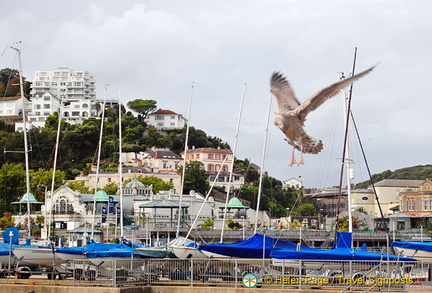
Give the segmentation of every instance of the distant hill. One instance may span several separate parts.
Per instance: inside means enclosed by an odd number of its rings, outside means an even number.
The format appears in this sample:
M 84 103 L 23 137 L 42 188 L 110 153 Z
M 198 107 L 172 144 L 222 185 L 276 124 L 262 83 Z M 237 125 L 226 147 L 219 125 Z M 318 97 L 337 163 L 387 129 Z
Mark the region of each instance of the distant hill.
M 419 165 L 417 166 L 409 167 L 398 169 L 392 172 L 393 171 L 388 170 L 381 173 L 372 175 L 373 182 L 375 183 L 385 179 L 398 179 L 417 180 L 432 179 L 432 165 Z M 370 184 L 369 180 L 357 184 L 355 187 L 358 188 L 367 188 Z

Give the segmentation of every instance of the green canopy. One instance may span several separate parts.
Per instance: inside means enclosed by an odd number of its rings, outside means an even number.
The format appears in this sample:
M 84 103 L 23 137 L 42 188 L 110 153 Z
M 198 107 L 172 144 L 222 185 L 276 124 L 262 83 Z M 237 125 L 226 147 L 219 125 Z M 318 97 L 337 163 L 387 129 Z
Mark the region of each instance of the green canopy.
M 249 208 L 248 206 L 244 206 L 240 200 L 236 197 L 233 197 L 233 198 L 229 200 L 227 207 L 230 209 L 230 208 L 239 209 L 244 209 Z
M 44 202 L 38 202 L 32 193 L 25 193 L 20 200 L 16 202 L 11 202 L 11 204 L 25 204 L 29 202 L 32 204 L 44 204 Z

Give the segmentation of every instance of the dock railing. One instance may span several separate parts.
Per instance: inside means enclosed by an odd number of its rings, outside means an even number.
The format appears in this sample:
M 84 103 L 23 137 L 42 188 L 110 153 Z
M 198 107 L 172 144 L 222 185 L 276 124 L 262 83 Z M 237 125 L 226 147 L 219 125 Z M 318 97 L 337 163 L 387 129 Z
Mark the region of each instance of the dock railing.
M 169 285 L 234 287 L 291 288 L 305 289 L 314 288 L 336 288 L 341 291 L 373 289 L 392 292 L 414 291 L 419 292 L 432 292 L 432 263 L 416 262 L 382 261 L 309 261 L 266 259 L 146 259 L 116 260 L 86 259 L 86 260 L 73 260 L 73 269 L 74 286 L 101 286 L 114 287 L 134 285 Z

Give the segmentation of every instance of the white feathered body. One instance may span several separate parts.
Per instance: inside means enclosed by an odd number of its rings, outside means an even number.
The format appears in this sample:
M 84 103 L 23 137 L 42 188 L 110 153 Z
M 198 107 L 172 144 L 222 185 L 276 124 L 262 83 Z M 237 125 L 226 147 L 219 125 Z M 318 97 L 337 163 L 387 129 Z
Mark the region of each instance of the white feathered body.
M 326 101 L 337 94 L 343 89 L 350 85 L 355 81 L 364 76 L 374 69 L 372 66 L 371 68 L 351 77 L 342 80 L 322 89 L 301 104 L 297 99 L 290 85 L 286 79 L 280 72 L 274 72 L 271 78 L 271 92 L 275 97 L 278 103 L 279 111 L 275 113 L 274 120 L 274 124 L 284 133 L 289 144 L 302 153 L 317 154 L 323 149 L 323 144 L 321 140 L 310 137 L 306 132 L 304 128 L 304 123 L 308 114 L 316 109 Z

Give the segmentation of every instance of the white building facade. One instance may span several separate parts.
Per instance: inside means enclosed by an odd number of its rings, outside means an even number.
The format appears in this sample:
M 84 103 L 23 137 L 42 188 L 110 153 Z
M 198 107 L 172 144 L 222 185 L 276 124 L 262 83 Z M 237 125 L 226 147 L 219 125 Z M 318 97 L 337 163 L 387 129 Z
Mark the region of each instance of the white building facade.
M 177 129 L 181 129 L 187 124 L 187 119 L 181 114 L 176 113 L 170 110 L 163 110 L 161 109 L 149 115 L 145 121 L 148 125 L 154 126 L 157 129 L 164 130 Z
M 71 70 L 66 67 L 59 67 L 58 69 L 49 71 L 36 71 L 34 80 L 31 86 L 31 93 L 32 97 L 42 96 L 45 99 L 47 91 L 58 99 L 62 99 L 64 104 L 62 111 L 62 116 L 70 123 L 81 123 L 84 118 L 96 116 L 96 101 L 95 80 L 94 76 L 87 71 L 79 70 Z M 43 108 L 44 112 L 52 114 L 58 109 L 52 109 Z M 48 103 L 44 103 L 44 108 Z M 45 115 L 41 115 L 40 117 L 45 117 Z
M 51 115 L 55 112 L 59 112 L 61 101 L 59 98 L 48 91 L 41 94 L 39 92 L 32 97 L 31 106 L 31 112 L 28 113 L 27 119 L 33 126 L 38 127 L 44 127 L 45 123 L 47 117 Z
M 241 174 L 233 173 L 232 176 L 231 184 L 229 184 L 230 168 L 233 160 L 233 153 L 229 150 L 217 148 L 200 148 L 196 149 L 194 148 L 187 150 L 186 155 L 186 160 L 188 164 L 192 161 L 198 161 L 203 163 L 207 178 L 210 183 L 216 182 L 214 185 L 227 188 L 230 185 L 230 188 L 240 188 L 244 183 L 245 177 Z M 220 169 L 221 171 L 216 179 L 216 177 Z M 182 157 L 184 157 L 184 153 L 181 153 Z

